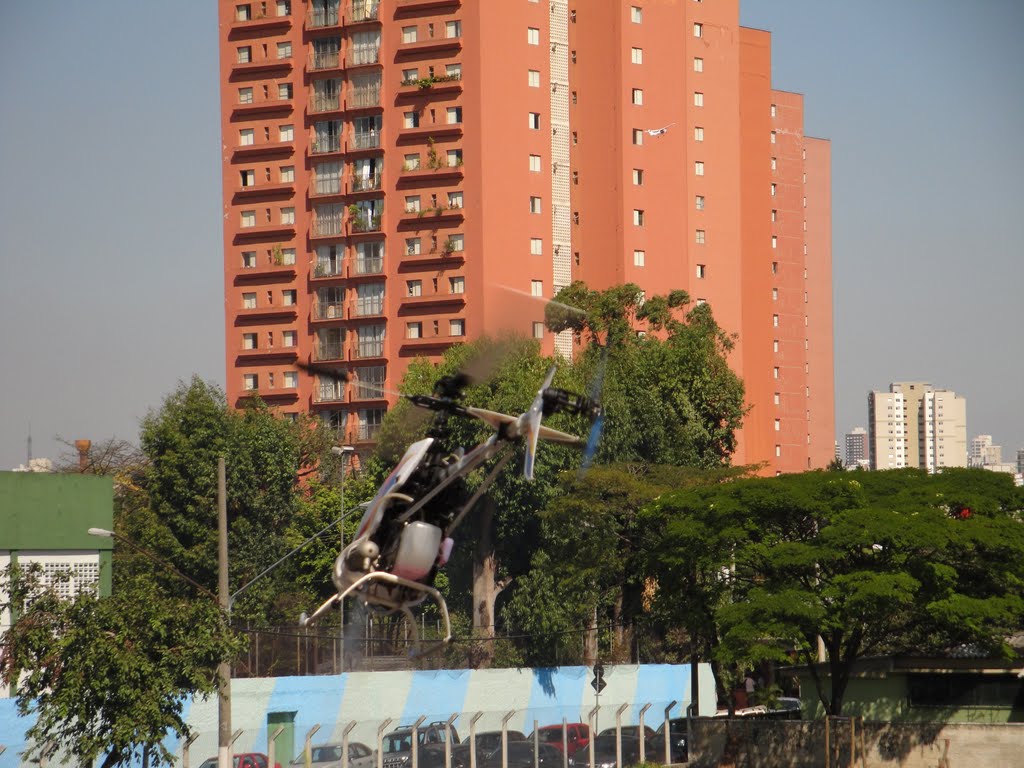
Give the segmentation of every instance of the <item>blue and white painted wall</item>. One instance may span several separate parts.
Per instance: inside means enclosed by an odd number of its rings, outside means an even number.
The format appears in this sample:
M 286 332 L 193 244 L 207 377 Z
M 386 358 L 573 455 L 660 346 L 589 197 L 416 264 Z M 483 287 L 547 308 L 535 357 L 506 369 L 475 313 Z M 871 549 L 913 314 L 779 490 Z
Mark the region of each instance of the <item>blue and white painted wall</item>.
M 390 717 L 390 727 L 411 723 L 424 714 L 427 722 L 448 720 L 453 714 L 460 714 L 453 724 L 464 739 L 469 733 L 469 718 L 480 711 L 477 731 L 498 730 L 506 713 L 513 712 L 508 729 L 530 733 L 536 721 L 539 725 L 583 721 L 598 703 L 597 728 L 614 727 L 616 711 L 624 704 L 628 705 L 622 716 L 622 724 L 636 724 L 642 706 L 651 704 L 644 722 L 656 728 L 673 700 L 670 716 L 681 716 L 690 701 L 690 665 L 606 665 L 606 688 L 597 696 L 591 686 L 592 670 L 584 667 L 522 669 L 352 673 L 334 676 L 259 678 L 232 681 L 232 729 L 243 731 L 235 744 L 234 752 L 267 752 L 268 716 L 287 714 L 294 721 L 294 750 L 300 750 L 306 732 L 319 723 L 313 743 L 340 742 L 343 729 L 355 720 L 350 739 L 374 746 L 378 727 Z M 217 702 L 215 697 L 188 703 L 185 718 L 198 735 L 190 750 L 193 766 L 217 751 Z M 0 743 L 8 748 L 0 757 L 0 768 L 19 768 L 27 721 L 16 717 L 13 700 L 0 700 Z M 710 665 L 699 665 L 700 715 L 714 715 L 716 694 Z M 284 766 L 294 755 L 277 754 L 278 761 Z M 168 744 L 180 756 L 181 744 Z

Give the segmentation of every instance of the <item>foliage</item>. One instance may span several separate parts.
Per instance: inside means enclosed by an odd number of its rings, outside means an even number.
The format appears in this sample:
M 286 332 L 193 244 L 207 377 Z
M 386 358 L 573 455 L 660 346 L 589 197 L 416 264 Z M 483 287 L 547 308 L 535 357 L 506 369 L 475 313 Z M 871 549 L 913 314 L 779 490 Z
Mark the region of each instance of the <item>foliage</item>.
M 652 525 L 664 525 L 664 535 L 651 562 L 661 582 L 685 585 L 668 599 L 678 606 L 678 616 L 716 644 L 715 655 L 721 663 L 739 665 L 767 659 L 786 660 L 792 648 L 810 665 L 814 663 L 819 635 L 828 653 L 829 692 L 812 665 L 820 697 L 829 714 L 839 715 L 853 663 L 864 656 L 899 653 L 942 653 L 967 642 L 994 653 L 1005 652 L 1004 638 L 1024 617 L 1024 529 L 1020 524 L 1019 498 L 1009 477 L 978 470 L 954 470 L 931 476 L 916 470 L 871 473 L 808 473 L 771 479 L 743 480 L 723 486 L 667 494 L 650 511 Z
M 51 746 L 74 757 L 76 763 L 90 764 L 105 755 L 104 767 L 119 764 L 148 751 L 154 765 L 173 764 L 173 757 L 162 744 L 168 733 L 187 738 L 188 727 L 182 715 L 185 697 L 197 693 L 205 697 L 217 689 L 216 666 L 240 652 L 245 644 L 230 632 L 223 614 L 212 600 L 165 597 L 144 587 L 122 587 L 111 597 L 100 598 L 86 590 L 71 599 L 63 599 L 41 582 L 37 565 L 35 570 L 7 569 L 11 598 L 4 607 L 19 616 L 0 641 L 0 679 L 15 687 L 19 713 L 36 717 L 25 735 L 35 744 L 30 750 L 37 754 Z

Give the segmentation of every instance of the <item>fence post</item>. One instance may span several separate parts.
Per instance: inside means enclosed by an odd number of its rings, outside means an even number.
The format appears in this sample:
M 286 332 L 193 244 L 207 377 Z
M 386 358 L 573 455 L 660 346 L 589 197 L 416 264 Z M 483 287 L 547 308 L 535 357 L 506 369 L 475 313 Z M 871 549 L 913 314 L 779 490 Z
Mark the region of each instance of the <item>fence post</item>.
M 646 741 L 644 727 L 644 717 L 646 712 L 652 705 L 652 703 L 648 703 L 643 706 L 639 712 L 638 719 L 639 758 L 640 765 L 646 762 Z
M 856 717 L 851 716 L 850 721 L 850 744 L 851 752 L 849 764 L 850 768 L 854 768 L 856 757 L 856 742 L 855 738 L 856 726 Z
M 664 751 L 665 759 L 664 764 L 668 765 L 672 762 L 670 746 L 671 745 L 670 724 L 670 712 L 677 702 L 676 700 L 672 700 L 664 709 Z M 688 757 L 692 746 L 688 732 L 687 749 Z
M 349 751 L 348 747 L 349 743 L 349 734 L 357 724 L 357 721 L 352 720 L 343 730 L 342 735 L 342 754 L 340 768 L 348 768 L 349 764 Z M 269 768 L 273 768 L 272 764 Z
M 563 716 L 562 723 L 563 768 L 569 768 L 568 742 L 567 733 L 567 718 Z M 590 733 L 591 737 L 591 742 L 594 735 Z
M 595 724 L 595 719 L 599 711 L 600 705 L 595 705 L 588 714 L 588 726 L 590 730 L 590 737 L 588 740 L 589 768 L 595 768 L 595 746 L 594 742 L 595 738 L 594 728 Z
M 451 728 L 452 724 L 458 717 L 460 713 L 453 713 L 445 724 L 445 768 L 451 768 Z
M 627 709 L 629 705 L 624 703 L 618 709 L 615 716 L 616 748 L 616 766 L 623 766 L 622 757 L 621 726 L 621 714 Z
M 476 768 L 477 764 L 477 745 L 475 735 L 477 721 L 482 717 L 483 713 L 479 711 L 471 718 L 469 731 L 470 737 L 470 745 L 469 749 L 470 757 L 470 768 Z
M 412 724 L 411 735 L 412 747 L 411 768 L 418 768 L 418 728 L 426 718 L 426 715 L 422 715 Z
M 533 768 L 539 768 L 539 734 L 538 730 L 539 726 L 538 720 L 534 719 L 533 724 L 533 731 L 532 735 L 533 739 Z
M 182 750 L 182 764 L 183 768 L 190 768 L 190 748 L 193 742 L 199 737 L 198 732 L 193 734 L 183 743 Z M 1 745 L 0 747 L 0 755 L 4 751 Z
M 278 726 L 272 735 L 268 736 L 267 752 L 268 760 L 268 764 L 270 768 L 274 767 L 276 760 L 276 739 L 284 730 L 284 726 Z M 188 768 L 186 764 L 185 768 Z
M 321 725 L 317 722 L 306 734 L 304 741 L 304 763 L 307 768 L 311 765 L 311 741 L 314 734 L 320 729 Z
M 830 732 L 830 717 L 826 712 L 824 728 L 825 768 L 831 768 Z
M 383 736 L 385 730 L 393 720 L 390 718 L 386 718 L 378 728 L 376 744 L 376 762 L 377 768 L 383 768 Z
M 508 768 L 508 753 L 507 744 L 508 740 L 507 735 L 507 723 L 515 715 L 515 710 L 511 710 L 502 718 L 501 727 L 501 735 L 502 755 L 501 768 Z

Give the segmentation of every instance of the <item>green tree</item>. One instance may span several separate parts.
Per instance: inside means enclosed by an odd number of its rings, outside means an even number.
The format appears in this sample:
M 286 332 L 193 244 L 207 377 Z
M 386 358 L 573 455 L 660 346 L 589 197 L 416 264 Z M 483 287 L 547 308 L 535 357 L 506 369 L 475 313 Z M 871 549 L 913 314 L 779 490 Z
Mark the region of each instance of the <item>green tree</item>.
M 1021 525 L 1019 499 L 1010 478 L 978 470 L 954 470 L 931 476 L 916 470 L 845 474 L 818 472 L 763 480 L 744 480 L 716 488 L 667 495 L 659 501 L 657 512 L 667 520 L 661 548 L 666 578 L 694 575 L 694 593 L 705 591 L 707 636 L 718 636 L 717 659 L 737 663 L 761 659 L 784 659 L 794 647 L 807 664 L 815 662 L 819 636 L 827 653 L 828 680 L 814 678 L 827 713 L 839 716 L 853 664 L 864 656 L 901 652 L 940 653 L 962 643 L 977 644 L 997 653 L 1006 651 L 1004 639 L 1019 624 L 1024 610 L 1024 529 Z M 692 607 L 683 611 L 681 619 L 696 622 Z
M 154 765 L 173 765 L 173 756 L 162 744 L 169 733 L 185 739 L 190 731 L 183 717 L 183 702 L 192 695 L 207 696 L 217 689 L 216 665 L 237 655 L 245 644 L 229 630 L 224 616 L 212 597 L 165 597 L 145 585 L 121 586 L 113 596 L 100 598 L 86 589 L 71 599 L 61 598 L 52 587 L 40 582 L 38 571 L 12 569 L 5 572 L 10 584 L 9 601 L 2 607 L 18 617 L 0 640 L 0 680 L 14 687 L 19 713 L 35 717 L 26 734 L 33 744 L 29 754 L 37 757 L 50 748 L 73 757 L 76 764 L 91 764 L 103 757 L 103 768 L 127 762 L 145 753 Z

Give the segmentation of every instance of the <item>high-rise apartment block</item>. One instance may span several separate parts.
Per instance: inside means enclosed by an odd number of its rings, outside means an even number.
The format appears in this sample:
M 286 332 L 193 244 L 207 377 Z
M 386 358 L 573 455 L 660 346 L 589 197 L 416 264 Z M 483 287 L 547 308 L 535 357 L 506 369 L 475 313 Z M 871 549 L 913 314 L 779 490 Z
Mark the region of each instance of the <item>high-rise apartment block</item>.
M 967 467 L 966 400 L 952 391 L 936 389 L 924 382 L 900 382 L 891 384 L 889 392 L 872 391 L 868 397 L 870 465 L 872 469 L 888 469 L 910 467 L 923 468 L 930 472 L 948 466 Z
M 862 427 L 856 427 L 850 432 L 846 433 L 845 438 L 845 466 L 850 467 L 867 467 L 870 453 L 868 432 Z
M 598 289 L 632 280 L 650 294 L 686 288 L 695 303 L 709 302 L 720 325 L 738 337 L 730 362 L 745 382 L 749 407 L 736 462 L 764 462 L 774 472 L 826 466 L 834 453 L 830 168 L 830 143 L 803 135 L 803 97 L 771 88 L 770 33 L 740 27 L 738 0 L 623 1 L 535 0 L 220 0 L 227 392 L 233 405 L 257 394 L 286 413 L 313 411 L 333 423 L 344 441 L 373 440 L 396 384 L 413 357 L 437 358 L 451 344 L 509 328 L 539 338 L 547 352 L 573 353 L 571 338 L 554 338 L 543 327 L 543 301 L 577 278 Z M 296 363 L 309 360 L 335 364 L 355 376 L 349 385 L 301 374 Z

